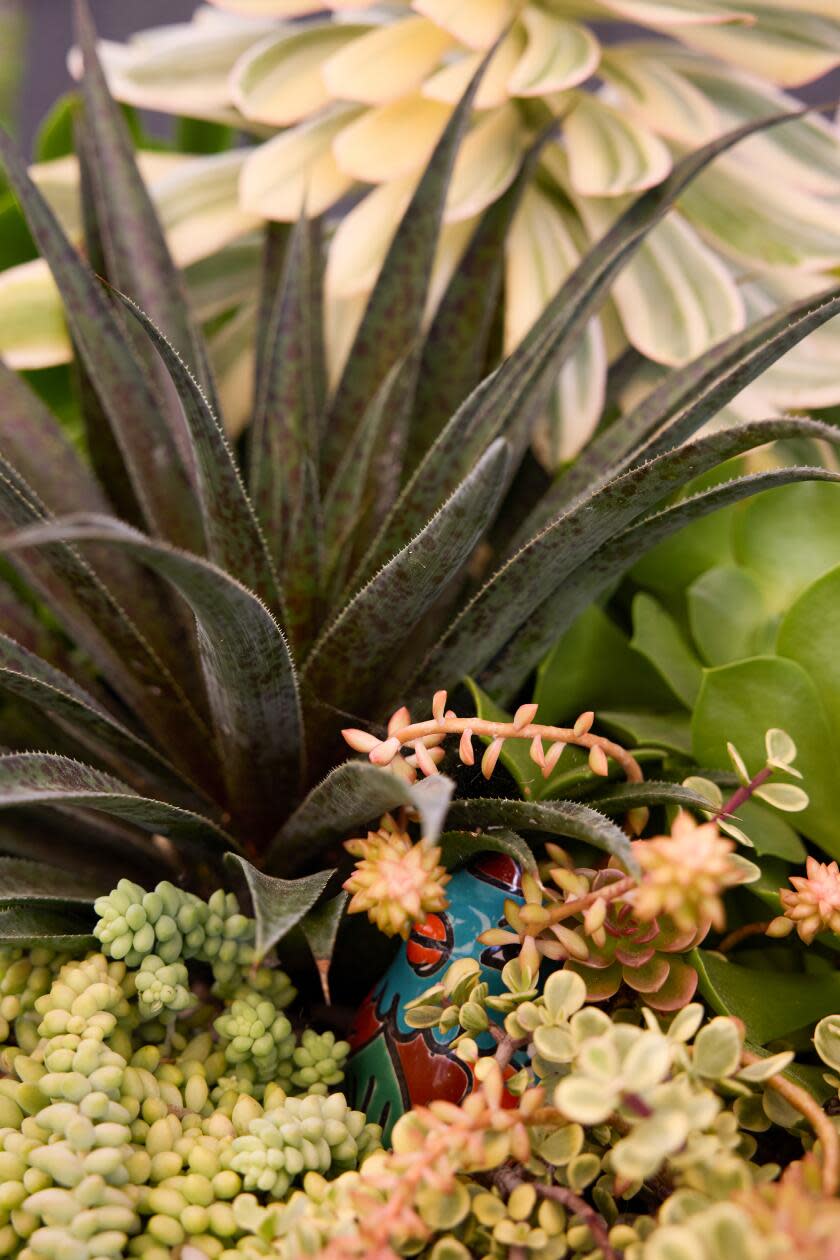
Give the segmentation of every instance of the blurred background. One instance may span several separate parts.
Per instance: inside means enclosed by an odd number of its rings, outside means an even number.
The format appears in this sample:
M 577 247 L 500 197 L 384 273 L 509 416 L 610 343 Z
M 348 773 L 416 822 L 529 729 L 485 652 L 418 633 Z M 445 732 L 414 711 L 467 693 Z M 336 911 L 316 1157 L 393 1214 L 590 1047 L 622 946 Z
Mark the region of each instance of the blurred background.
M 72 0 L 0 0 L 0 116 L 3 112 L 3 98 L 15 96 L 17 117 L 12 122 L 23 147 L 29 149 L 38 126 L 54 101 L 70 87 L 70 80 L 66 66 L 66 55 L 71 42 Z M 98 29 L 103 38 L 124 39 L 133 32 L 155 25 L 188 19 L 199 0 L 89 0 Z M 817 102 L 840 98 L 840 74 L 839 70 L 818 83 L 810 85 L 800 93 L 804 99 Z
M 71 43 L 72 7 L 70 0 L 0 0 L 0 85 L 18 73 L 22 78 L 18 108 L 17 133 L 23 145 L 28 148 L 41 121 L 55 100 L 72 85 L 66 66 L 67 51 Z M 198 0 L 88 0 L 100 34 L 105 38 L 124 39 L 135 31 L 159 24 L 170 23 L 189 18 Z M 26 28 L 22 36 L 20 49 L 16 48 L 15 35 L 21 26 Z

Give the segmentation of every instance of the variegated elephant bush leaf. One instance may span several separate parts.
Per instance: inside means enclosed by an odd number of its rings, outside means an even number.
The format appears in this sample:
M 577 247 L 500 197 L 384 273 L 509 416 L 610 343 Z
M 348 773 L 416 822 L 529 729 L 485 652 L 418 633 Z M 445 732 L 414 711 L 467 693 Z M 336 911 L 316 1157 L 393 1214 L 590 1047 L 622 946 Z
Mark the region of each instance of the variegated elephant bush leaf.
M 485 211 L 511 227 L 485 276 L 475 334 L 459 341 L 464 362 L 443 378 L 429 371 L 430 349 L 455 331 L 443 316 L 430 345 L 418 394 L 427 433 L 441 426 L 476 381 L 502 287 L 504 308 L 490 353 L 516 348 L 577 263 L 640 191 L 660 185 L 684 153 L 733 126 L 797 104 L 793 93 L 840 62 L 840 21 L 832 0 L 798 0 L 791 4 L 603 0 L 565 5 L 553 0 L 415 0 L 322 4 L 309 0 L 215 0 L 198 8 L 192 21 L 142 32 L 126 45 L 103 43 L 102 56 L 112 89 L 121 101 L 245 132 L 248 145 L 210 158 L 147 151 L 141 164 L 197 311 L 211 326 L 210 344 L 229 424 L 239 429 L 248 416 L 250 367 L 260 318 L 253 294 L 260 261 L 253 230 L 263 221 L 295 222 L 305 200 L 311 216 L 327 212 L 334 227 L 326 264 L 327 354 L 330 380 L 337 382 L 390 242 L 433 149 L 483 54 L 497 44 L 474 103 L 445 203 L 426 311 L 428 324 Z M 539 459 L 552 472 L 582 448 L 604 414 L 630 405 L 653 381 L 774 308 L 818 291 L 840 259 L 840 239 L 832 202 L 840 192 L 840 142 L 831 122 L 813 115 L 751 140 L 701 173 L 617 277 L 608 306 L 591 315 L 547 397 L 531 436 Z M 70 355 L 70 336 L 61 327 L 59 297 L 36 261 L 0 279 L 0 349 L 24 368 L 62 361 Z M 814 337 L 733 403 L 728 416 L 742 419 L 840 402 L 834 360 L 839 336 L 833 327 Z M 76 163 L 64 157 L 38 165 L 33 174 L 72 235 L 81 233 Z M 195 126 L 179 146 L 190 154 L 201 139 Z M 221 310 L 236 314 L 221 326 L 215 319 Z
M 270 229 L 264 244 L 252 418 L 236 449 L 222 429 L 216 379 L 184 285 L 137 165 L 125 120 L 109 95 L 89 19 L 79 5 L 84 105 L 76 123 L 85 248 L 79 253 L 9 141 L 1 142 L 6 175 L 63 302 L 72 341 L 86 455 L 78 454 L 44 403 L 6 366 L 0 375 L 0 511 L 5 529 L 0 678 L 4 693 L 0 804 L 10 812 L 0 845 L 8 855 L 78 864 L 91 883 L 112 887 L 114 869 L 139 877 L 161 868 L 202 890 L 218 881 L 225 855 L 236 855 L 250 883 L 265 950 L 329 895 L 329 852 L 347 832 L 398 808 L 413 811 L 430 843 L 440 832 L 453 784 L 437 774 L 424 784 L 345 756 L 341 730 L 350 727 L 384 738 L 388 715 L 472 674 L 520 682 L 558 633 L 645 550 L 690 520 L 767 488 L 801 480 L 836 481 L 827 467 L 779 464 L 667 505 L 687 482 L 758 446 L 790 437 L 836 440 L 836 429 L 803 419 L 755 421 L 692 441 L 697 430 L 747 384 L 840 310 L 840 294 L 832 289 L 766 316 L 675 372 L 622 420 L 602 431 L 564 478 L 530 499 L 524 520 L 519 477 L 530 434 L 563 363 L 653 229 L 720 155 L 786 118 L 752 121 L 680 159 L 664 180 L 632 202 L 571 273 L 519 347 L 491 374 L 472 382 L 483 353 L 479 297 L 497 267 L 509 220 L 492 205 L 481 215 L 427 332 L 424 320 L 446 201 L 474 103 L 493 69 L 487 56 L 443 129 L 396 229 L 340 378 L 330 385 L 324 362 L 322 315 L 324 251 L 318 219 L 300 219 L 289 237 Z M 575 836 L 630 860 L 625 833 L 590 807 L 554 801 L 543 813 L 547 833 Z M 54 875 L 47 904 L 40 884 L 10 901 L 25 902 L 29 936 L 54 934 L 62 906 L 77 934 L 79 907 Z M 431 424 L 422 389 L 445 380 L 454 361 L 466 395 L 452 413 Z M 458 801 L 466 825 L 494 826 L 516 802 Z M 85 826 L 84 853 L 69 852 L 64 837 Z

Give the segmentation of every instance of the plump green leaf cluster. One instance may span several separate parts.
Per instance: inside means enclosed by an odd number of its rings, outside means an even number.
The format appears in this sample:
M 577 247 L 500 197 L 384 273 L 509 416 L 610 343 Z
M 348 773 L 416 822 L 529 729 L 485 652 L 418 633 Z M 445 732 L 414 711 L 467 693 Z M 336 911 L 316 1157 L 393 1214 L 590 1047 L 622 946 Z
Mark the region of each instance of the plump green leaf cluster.
M 129 130 L 105 83 L 91 24 L 79 4 L 78 39 L 84 69 L 78 139 L 85 257 L 76 250 L 11 144 L 1 142 L 7 181 L 60 293 L 75 352 L 84 455 L 80 455 L 43 399 L 10 370 L 0 368 L 0 514 L 13 581 L 3 583 L 0 683 L 5 698 L 0 806 L 36 806 L 48 812 L 26 839 L 33 859 L 67 850 L 68 808 L 93 818 L 85 847 L 96 889 L 113 887 L 115 871 L 144 886 L 150 873 L 197 893 L 218 886 L 226 854 L 285 882 L 259 903 L 294 907 L 258 927 L 259 953 L 313 910 L 329 876 L 318 860 L 338 836 L 406 804 L 440 829 L 442 811 L 416 802 L 406 783 L 357 761 L 339 765 L 344 714 L 376 730 L 392 711 L 479 672 L 501 700 L 511 694 L 566 627 L 648 549 L 691 520 L 770 487 L 804 479 L 837 480 L 828 467 L 780 464 L 673 504 L 674 493 L 738 455 L 787 437 L 837 439 L 837 429 L 801 418 L 754 422 L 696 439 L 697 430 L 751 380 L 840 309 L 837 292 L 807 297 L 757 322 L 667 377 L 648 397 L 594 437 L 577 462 L 550 485 L 537 481 L 523 512 L 518 479 L 532 426 L 563 363 L 648 235 L 712 161 L 769 122 L 757 118 L 675 162 L 666 179 L 629 203 L 597 246 L 574 268 L 518 347 L 492 375 L 483 376 L 493 333 L 484 315 L 485 284 L 496 276 L 525 169 L 503 214 L 492 205 L 481 215 L 429 328 L 426 312 L 443 208 L 484 66 L 453 110 L 400 220 L 338 382 L 328 382 L 323 356 L 321 225 L 302 221 L 291 233 L 268 229 L 251 413 L 241 450 L 230 446 L 206 347 L 136 161 Z M 200 953 L 216 938 L 183 901 L 166 909 L 151 893 L 147 905 L 115 907 L 111 948 L 174 962 L 181 938 Z M 27 907 L 27 923 L 65 918 L 67 934 L 80 935 L 78 899 L 55 880 L 48 909 Z M 606 823 L 566 812 L 561 825 L 605 843 Z M 466 349 L 454 377 L 449 350 L 452 320 Z M 293 894 L 290 876 L 315 880 Z M 469 568 L 481 543 L 482 572 Z
M 233 998 L 194 995 L 185 962 L 134 949 L 135 971 L 99 952 L 73 962 L 41 953 L 27 971 L 11 950 L 2 961 L 2 983 L 20 1000 L 0 1053 L 0 1255 L 29 1260 L 100 1260 L 105 1257 L 139 1256 L 161 1260 L 186 1241 L 211 1258 L 252 1250 L 248 1240 L 262 1207 L 283 1196 L 310 1169 L 329 1179 L 356 1167 L 378 1146 L 380 1130 L 329 1088 L 340 1084 L 347 1045 L 330 1034 L 304 1030 L 300 1042 L 275 1004 L 295 997 L 287 976 L 264 968 L 248 984 L 242 973 Z M 124 886 L 104 901 L 102 911 L 147 906 L 152 928 L 159 925 L 166 888 L 149 898 L 140 887 L 123 908 Z M 252 1239 L 259 1255 L 268 1247 L 261 1237 Z M 219 915 L 230 902 L 211 898 Z M 134 922 L 134 942 L 145 925 Z M 261 1017 L 268 1031 L 256 1036 Z

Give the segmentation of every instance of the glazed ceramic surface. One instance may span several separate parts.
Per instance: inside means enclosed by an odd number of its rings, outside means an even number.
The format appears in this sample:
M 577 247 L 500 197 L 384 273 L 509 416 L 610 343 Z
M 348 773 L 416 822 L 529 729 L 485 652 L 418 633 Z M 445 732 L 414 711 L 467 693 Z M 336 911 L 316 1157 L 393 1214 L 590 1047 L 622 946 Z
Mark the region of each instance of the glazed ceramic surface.
M 352 1105 L 365 1111 L 371 1120 L 382 1124 L 386 1140 L 396 1119 L 413 1105 L 444 1098 L 459 1103 L 473 1087 L 472 1070 L 455 1056 L 450 1045 L 457 1035 L 456 1029 L 443 1036 L 435 1029 L 413 1030 L 405 1021 L 405 1005 L 435 984 L 452 962 L 464 957 L 477 957 L 491 993 L 502 993 L 501 970 L 510 955 L 502 949 L 478 945 L 478 935 L 503 922 L 505 898 L 521 901 L 519 868 L 509 857 L 496 853 L 481 854 L 452 878 L 447 888 L 450 904 L 447 911 L 432 915 L 415 928 L 386 973 L 361 1006 L 349 1038 L 354 1049 L 348 1065 L 346 1087 Z M 482 1047 L 493 1044 L 489 1033 L 478 1039 Z

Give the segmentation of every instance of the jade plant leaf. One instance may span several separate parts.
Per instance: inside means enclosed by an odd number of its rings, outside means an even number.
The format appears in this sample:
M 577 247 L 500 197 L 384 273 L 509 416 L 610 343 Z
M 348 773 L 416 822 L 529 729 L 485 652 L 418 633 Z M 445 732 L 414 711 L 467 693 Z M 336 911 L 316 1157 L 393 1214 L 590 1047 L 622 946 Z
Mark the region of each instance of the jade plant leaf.
M 806 588 L 784 615 L 778 630 L 777 651 L 780 656 L 794 660 L 808 673 L 818 688 L 821 700 L 832 727 L 835 743 L 840 740 L 840 652 L 838 648 L 838 627 L 840 623 L 840 565 L 823 575 Z M 839 496 L 834 496 L 835 505 Z
M 651 666 L 659 672 L 677 698 L 689 709 L 694 705 L 701 683 L 702 673 L 701 664 L 675 620 L 654 598 L 644 593 L 639 593 L 634 597 L 632 609 L 633 627 L 632 648 L 647 659 Z
M 694 754 L 700 766 L 711 769 L 728 768 L 727 741 L 735 745 L 752 773 L 765 764 L 764 734 L 769 728 L 780 727 L 788 732 L 797 745 L 797 767 L 803 775 L 802 785 L 811 799 L 808 808 L 795 816 L 797 828 L 833 855 L 840 856 L 840 836 L 837 829 L 836 786 L 840 778 L 840 759 L 816 684 L 797 662 L 778 657 L 758 657 L 708 670 L 705 674 L 692 723 Z
M 769 647 L 762 633 L 768 622 L 768 611 L 760 583 L 749 570 L 733 565 L 716 565 L 698 577 L 689 587 L 687 593 L 688 616 L 693 638 L 706 664 L 712 666 L 722 665 L 756 654 Z
M 662 713 L 643 710 L 625 710 L 600 709 L 597 714 L 599 724 L 620 740 L 636 748 L 642 745 L 684 755 L 691 755 L 690 716 L 685 711 L 677 710 Z
M 226 858 L 226 864 L 238 866 L 245 878 L 251 897 L 256 924 L 256 952 L 259 960 L 263 959 L 270 949 L 296 926 L 313 907 L 322 894 L 335 871 L 325 870 L 293 880 L 288 880 L 265 874 L 239 855 L 230 853 Z
M 806 849 L 794 825 L 797 820 L 797 814 L 790 814 L 786 817 L 762 802 L 752 799 L 739 806 L 733 820 L 754 844 L 754 850 L 749 857 L 776 857 L 790 863 L 803 863 L 806 856 Z
M 626 635 L 597 604 L 587 608 L 558 641 L 539 666 L 534 700 L 538 703 L 540 720 L 549 723 L 572 721 L 583 711 L 594 708 L 599 717 L 602 705 L 618 709 L 630 709 L 638 705 L 666 709 L 673 706 L 673 697 L 661 677 L 640 653 L 633 650 Z
M 711 951 L 694 950 L 690 957 L 699 974 L 699 989 L 706 1001 L 721 1015 L 735 1015 L 744 1022 L 748 1039 L 763 1045 L 801 1029 L 840 1009 L 840 974 L 830 973 L 821 975 L 787 974 L 774 969 L 758 970 L 730 961 Z
M 735 518 L 733 536 L 735 556 L 739 564 L 747 569 L 761 582 L 772 610 L 783 611 L 812 582 L 840 563 L 840 497 L 831 487 L 814 483 L 786 486 L 753 501 Z

